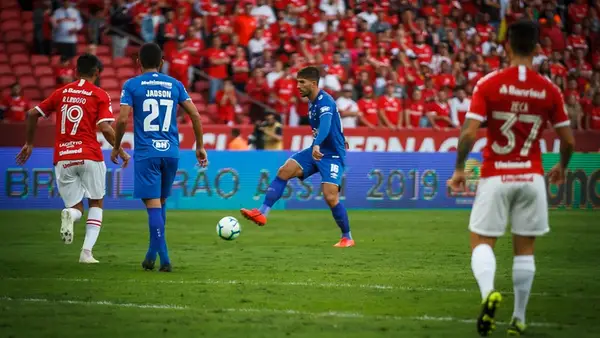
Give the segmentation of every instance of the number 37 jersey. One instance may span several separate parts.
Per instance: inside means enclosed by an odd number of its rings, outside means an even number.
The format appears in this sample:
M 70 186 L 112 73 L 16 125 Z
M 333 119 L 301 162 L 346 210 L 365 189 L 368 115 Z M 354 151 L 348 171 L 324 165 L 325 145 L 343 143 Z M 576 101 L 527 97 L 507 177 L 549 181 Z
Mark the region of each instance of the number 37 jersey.
M 125 82 L 122 90 L 120 104 L 132 107 L 134 124 L 134 160 L 140 160 L 157 157 L 179 157 L 179 136 L 176 116 L 178 104 L 191 99 L 180 81 L 161 73 L 151 72 L 132 78 Z
M 505 175 L 534 174 L 543 174 L 543 168 L 539 143 L 540 137 L 548 123 L 555 128 L 569 126 L 569 120 L 566 113 L 563 97 L 559 89 L 546 78 L 534 71 L 523 66 L 505 68 L 490 74 L 479 81 L 476 86 L 469 111 L 465 117 L 482 121 L 487 120 L 487 143 L 484 149 L 481 177 Z
M 93 84 L 81 79 L 65 86 L 55 91 L 35 108 L 42 116 L 47 117 L 56 112 L 55 142 L 53 162 L 69 160 L 82 160 L 103 161 L 103 156 L 100 145 L 97 139 L 97 125 L 103 122 L 110 122 L 114 121 L 110 97 L 106 92 Z

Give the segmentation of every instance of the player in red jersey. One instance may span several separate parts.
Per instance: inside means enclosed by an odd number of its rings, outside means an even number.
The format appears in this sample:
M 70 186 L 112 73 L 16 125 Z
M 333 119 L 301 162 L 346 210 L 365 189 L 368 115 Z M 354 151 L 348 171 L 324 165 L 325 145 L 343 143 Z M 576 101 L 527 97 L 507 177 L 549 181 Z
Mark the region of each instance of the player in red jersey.
M 574 140 L 565 109 L 563 97 L 558 88 L 546 78 L 533 70 L 532 62 L 539 34 L 536 23 L 528 21 L 513 23 L 509 29 L 509 53 L 511 61 L 510 67 L 490 74 L 480 80 L 475 88 L 470 108 L 458 143 L 456 169 L 448 184 L 453 191 L 463 191 L 468 173 L 465 163 L 475 140 L 477 131 L 483 121 L 487 121 L 487 144 L 483 153 L 483 162 L 480 179 L 470 218 L 471 244 L 472 249 L 471 268 L 480 288 L 483 306 L 477 322 L 477 329 L 481 336 L 488 336 L 495 327 L 495 311 L 502 298 L 501 294 L 493 289 L 496 269 L 496 258 L 493 250 L 498 237 L 502 236 L 509 220 L 513 237 L 514 259 L 513 263 L 514 311 L 508 329 L 508 335 L 519 335 L 525 331 L 525 313 L 535 273 L 534 250 L 535 238 L 549 232 L 547 196 L 539 140 L 544 127 L 550 122 L 561 140 L 560 161 L 549 172 L 550 183 L 562 185 L 574 145 Z
M 28 112 L 26 135 L 26 143 L 15 159 L 19 165 L 24 165 L 32 153 L 37 122 L 40 116 L 46 117 L 55 112 L 57 117 L 53 165 L 54 163 L 58 189 L 66 207 L 61 211 L 61 237 L 66 244 L 71 244 L 74 236 L 73 224 L 81 218 L 84 210 L 82 198 L 89 198 L 89 210 L 86 225 L 86 234 L 80 256 L 80 263 L 97 263 L 91 252 L 100 232 L 103 212 L 102 208 L 105 191 L 106 169 L 100 144 L 97 140 L 96 132 L 98 128 L 110 144 L 114 144 L 115 133 L 110 123 L 114 121 L 110 99 L 107 93 L 93 84 L 99 76 L 102 67 L 97 57 L 90 54 L 83 54 L 77 61 L 77 72 L 80 79 L 57 90 L 36 107 Z M 123 161 L 123 168 L 127 165 L 130 156 L 122 151 L 120 155 Z

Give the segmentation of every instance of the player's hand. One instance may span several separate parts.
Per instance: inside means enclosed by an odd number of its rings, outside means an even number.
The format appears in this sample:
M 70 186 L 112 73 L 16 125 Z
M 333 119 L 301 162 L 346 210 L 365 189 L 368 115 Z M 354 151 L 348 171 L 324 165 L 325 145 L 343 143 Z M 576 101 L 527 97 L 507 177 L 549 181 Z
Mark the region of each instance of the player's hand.
M 463 170 L 455 170 L 453 175 L 447 182 L 447 186 L 451 188 L 453 192 L 461 192 L 465 190 L 466 176 Z
M 18 154 L 17 153 L 16 159 L 16 163 L 19 165 L 24 165 L 30 157 L 32 153 L 33 147 L 32 145 L 27 144 L 26 143 Z
M 206 150 L 203 148 L 198 148 L 200 149 L 196 149 L 196 156 L 200 167 L 204 168 L 208 166 L 208 162 Z
M 113 149 L 110 156 L 111 161 L 115 164 L 119 164 L 118 159 L 119 155 L 122 150 L 121 148 L 113 148 Z
M 314 160 L 319 161 L 323 158 L 324 155 L 320 152 L 320 146 L 318 145 L 314 145 L 313 148 L 312 152 L 312 156 Z
M 553 184 L 560 185 L 564 183 L 566 174 L 566 170 L 559 164 L 557 164 L 549 171 L 548 175 L 550 183 Z
M 344 141 L 345 147 L 346 148 L 344 149 L 349 150 L 349 144 L 347 140 Z
M 122 168 L 126 168 L 128 165 L 129 159 L 130 161 L 131 156 L 127 153 L 121 148 L 120 153 L 119 151 L 119 156 L 122 160 L 123 162 L 121 166 Z

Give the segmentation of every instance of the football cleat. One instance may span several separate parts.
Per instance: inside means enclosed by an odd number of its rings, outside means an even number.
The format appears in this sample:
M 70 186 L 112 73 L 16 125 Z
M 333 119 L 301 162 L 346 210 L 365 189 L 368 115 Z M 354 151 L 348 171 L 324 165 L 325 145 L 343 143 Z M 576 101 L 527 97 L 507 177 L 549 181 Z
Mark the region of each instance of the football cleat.
M 86 250 L 82 250 L 80 254 L 79 262 L 81 263 L 88 264 L 95 264 L 100 262 L 94 258 L 91 252 Z
M 154 269 L 155 265 L 155 261 L 151 261 L 146 259 L 141 263 L 143 269 L 147 271 L 150 271 Z
M 481 313 L 478 318 L 477 323 L 477 330 L 480 336 L 488 336 L 494 331 L 496 327 L 495 320 L 495 313 L 497 308 L 502 301 L 502 297 L 500 293 L 496 291 L 492 290 L 487 297 L 483 300 Z
M 60 233 L 62 239 L 65 244 L 71 244 L 73 241 L 74 233 L 74 229 L 73 227 L 74 221 L 68 209 L 63 209 L 61 212 L 61 226 Z
M 355 241 L 354 240 L 343 237 L 339 242 L 334 245 L 334 247 L 343 248 L 352 247 L 355 245 Z
M 525 331 L 527 326 L 520 320 L 516 318 L 513 318 L 509 324 L 509 326 L 507 330 L 507 335 L 510 336 L 521 336 Z
M 161 264 L 159 271 L 160 272 L 172 272 L 172 268 L 171 264 Z
M 242 215 L 242 216 L 260 226 L 264 226 L 267 222 L 267 218 L 257 209 L 255 208 L 251 210 L 250 210 L 243 208 L 240 211 Z

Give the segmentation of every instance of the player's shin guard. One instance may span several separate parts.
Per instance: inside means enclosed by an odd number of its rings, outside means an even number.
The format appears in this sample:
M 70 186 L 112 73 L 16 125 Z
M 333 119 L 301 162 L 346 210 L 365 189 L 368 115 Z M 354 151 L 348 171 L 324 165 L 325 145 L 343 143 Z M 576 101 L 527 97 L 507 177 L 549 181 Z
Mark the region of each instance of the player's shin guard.
M 149 251 L 157 252 L 161 260 L 161 265 L 170 264 L 170 260 L 168 255 L 168 251 L 166 243 L 165 232 L 165 225 L 164 220 L 162 217 L 162 208 L 151 208 L 147 209 L 149 217 L 150 239 L 150 247 Z M 147 254 L 147 259 L 151 260 L 152 257 L 148 257 L 149 255 Z M 155 261 L 155 255 L 154 258 Z
M 350 229 L 349 221 L 347 212 L 344 206 L 340 203 L 339 203 L 331 209 L 333 217 L 336 222 L 342 233 L 342 237 L 352 239 Z
M 90 207 L 88 214 L 88 218 L 86 224 L 86 233 L 82 249 L 86 250 L 91 252 L 98 238 L 100 231 L 102 223 L 103 213 L 103 209 L 96 207 Z
M 486 299 L 491 291 L 494 289 L 494 283 L 496 268 L 496 259 L 492 248 L 487 244 L 479 244 L 472 252 L 471 264 L 473 273 L 480 288 L 482 299 Z
M 284 180 L 278 177 L 276 177 L 271 183 L 268 188 L 265 197 L 263 204 L 259 209 L 259 210 L 264 216 L 268 216 L 268 214 L 273 205 L 280 199 L 287 184 L 287 180 Z
M 535 264 L 533 255 L 523 255 L 521 256 L 515 256 L 513 263 L 513 274 L 514 296 L 514 307 L 513 318 L 516 318 L 525 323 L 525 314 L 535 274 Z

